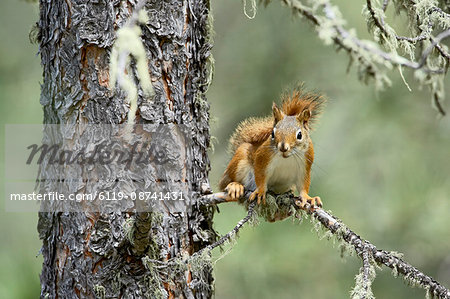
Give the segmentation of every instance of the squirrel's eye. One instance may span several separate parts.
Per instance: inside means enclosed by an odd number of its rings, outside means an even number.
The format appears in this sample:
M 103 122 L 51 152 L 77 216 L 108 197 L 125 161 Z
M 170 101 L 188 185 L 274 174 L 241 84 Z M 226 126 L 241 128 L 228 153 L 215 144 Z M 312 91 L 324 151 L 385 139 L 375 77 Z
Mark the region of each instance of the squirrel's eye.
M 271 136 L 273 140 L 275 137 L 275 133 L 276 129 L 275 127 L 272 131 Z
M 298 130 L 297 133 L 297 139 L 300 140 L 302 139 L 302 135 L 301 130 Z

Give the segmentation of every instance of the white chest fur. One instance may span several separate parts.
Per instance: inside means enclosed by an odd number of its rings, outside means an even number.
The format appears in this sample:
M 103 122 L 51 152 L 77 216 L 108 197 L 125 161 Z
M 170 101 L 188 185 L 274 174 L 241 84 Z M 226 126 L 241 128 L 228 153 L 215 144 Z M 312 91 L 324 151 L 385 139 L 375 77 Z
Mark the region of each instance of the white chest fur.
M 304 178 L 305 174 L 305 164 L 300 157 L 291 155 L 290 157 L 286 158 L 277 153 L 273 158 L 266 170 L 267 185 L 268 189 L 276 193 L 283 193 L 289 191 L 295 185 L 298 191 L 300 192 L 303 185 Z

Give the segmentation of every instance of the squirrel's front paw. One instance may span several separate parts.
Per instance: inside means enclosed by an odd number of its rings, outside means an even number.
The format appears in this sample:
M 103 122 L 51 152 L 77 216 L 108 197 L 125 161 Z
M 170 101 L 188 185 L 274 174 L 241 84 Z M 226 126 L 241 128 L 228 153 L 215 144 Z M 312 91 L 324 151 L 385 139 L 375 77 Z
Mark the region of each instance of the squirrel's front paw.
M 258 188 L 250 195 L 249 200 L 252 201 L 256 198 L 257 198 L 257 203 L 260 204 L 262 199 L 262 203 L 265 204 L 266 202 L 265 203 L 266 194 L 266 190 L 262 190 L 259 188 Z
M 244 193 L 244 186 L 241 184 L 237 182 L 230 182 L 225 189 L 226 190 L 231 201 L 235 201 L 241 197 Z

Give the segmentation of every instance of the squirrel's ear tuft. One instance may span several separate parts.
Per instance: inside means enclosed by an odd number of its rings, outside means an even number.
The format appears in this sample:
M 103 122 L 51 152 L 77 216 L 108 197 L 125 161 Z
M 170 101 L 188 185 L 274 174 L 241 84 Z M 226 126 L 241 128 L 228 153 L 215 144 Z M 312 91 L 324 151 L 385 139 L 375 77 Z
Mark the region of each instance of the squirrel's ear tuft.
M 297 119 L 299 122 L 306 123 L 309 121 L 312 115 L 310 109 L 306 108 L 299 114 L 298 113 Z
M 273 112 L 274 120 L 275 118 L 275 123 L 277 123 L 281 120 L 283 119 L 284 115 L 282 111 L 278 108 L 275 102 L 273 102 L 272 108 Z

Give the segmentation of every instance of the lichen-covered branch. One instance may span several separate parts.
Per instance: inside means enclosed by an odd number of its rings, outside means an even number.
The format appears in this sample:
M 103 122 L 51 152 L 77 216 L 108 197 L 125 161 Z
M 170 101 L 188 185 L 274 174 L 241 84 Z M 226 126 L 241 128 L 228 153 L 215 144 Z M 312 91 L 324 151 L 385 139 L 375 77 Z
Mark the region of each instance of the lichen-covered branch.
M 378 249 L 375 245 L 368 241 L 363 239 L 353 231 L 346 226 L 343 222 L 329 212 L 321 208 L 312 208 L 308 203 L 303 206 L 298 198 L 289 193 L 288 198 L 290 199 L 291 205 L 296 210 L 302 210 L 311 215 L 311 217 L 319 222 L 321 226 L 332 234 L 338 239 L 348 244 L 361 259 L 363 265 L 357 278 L 357 285 L 351 294 L 358 294 L 359 298 L 371 298 L 371 294 L 370 285 L 375 276 L 375 272 L 372 261 L 379 265 L 384 265 L 392 269 L 397 273 L 401 274 L 410 284 L 425 289 L 429 294 L 438 298 L 450 298 L 450 290 L 444 286 L 429 276 L 428 276 L 401 258 L 398 253 Z M 202 202 L 206 204 L 211 198 L 211 204 L 215 204 L 227 202 L 226 198 L 226 193 L 221 192 L 204 196 Z M 249 214 L 250 216 L 253 212 L 253 205 Z M 361 289 L 357 289 L 360 285 Z
M 402 68 L 411 69 L 419 83 L 430 88 L 432 97 L 432 103 L 442 116 L 446 114 L 441 102 L 445 99 L 443 79 L 446 74 L 450 61 L 450 56 L 447 46 L 441 42 L 450 36 L 450 15 L 445 9 L 437 6 L 435 1 L 389 1 L 367 0 L 363 10 L 369 30 L 373 36 L 373 40 L 364 40 L 359 38 L 354 30 L 346 28 L 346 21 L 342 16 L 338 6 L 330 0 L 315 1 L 311 0 L 280 0 L 283 4 L 290 8 L 294 14 L 302 16 L 313 25 L 319 37 L 327 45 L 336 45 L 338 49 L 344 49 L 349 56 L 351 62 L 357 65 L 359 79 L 366 83 L 372 78 L 378 89 L 391 84 L 386 72 L 397 67 L 403 79 Z M 407 25 L 411 32 L 410 36 L 400 36 L 387 20 L 386 11 L 391 3 L 395 5 L 396 13 L 405 12 Z M 271 0 L 263 0 L 267 4 Z
M 448 289 L 432 278 L 426 275 L 394 254 L 388 251 L 377 249 L 376 246 L 365 240 L 348 228 L 336 217 L 322 209 L 317 209 L 312 212 L 312 216 L 318 220 L 327 229 L 353 247 L 358 256 L 362 257 L 365 250 L 369 253 L 371 258 L 378 263 L 386 266 L 397 271 L 405 277 L 410 282 L 427 290 L 431 294 L 439 298 L 450 298 L 450 292 Z

